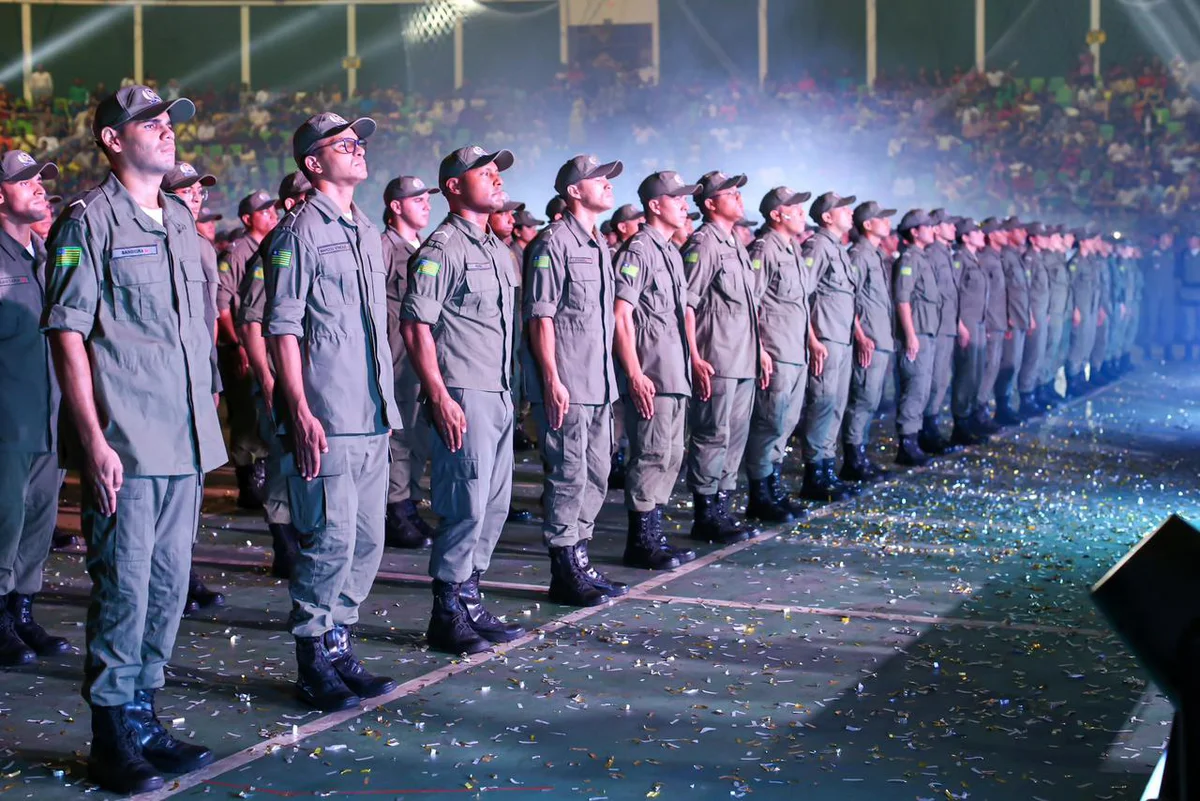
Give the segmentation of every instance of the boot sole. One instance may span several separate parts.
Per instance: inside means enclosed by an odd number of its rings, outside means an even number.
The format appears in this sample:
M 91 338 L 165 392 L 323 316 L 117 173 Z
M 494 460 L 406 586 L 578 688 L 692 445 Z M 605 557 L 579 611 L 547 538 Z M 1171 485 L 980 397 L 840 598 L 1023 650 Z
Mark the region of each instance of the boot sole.
M 93 769 L 89 766 L 87 779 L 104 790 L 123 795 L 135 795 L 154 791 L 162 788 L 166 782 L 162 776 L 155 776 L 138 783 L 128 783 L 106 782 L 96 775 Z
M 502 644 L 515 641 L 527 635 L 528 631 L 521 629 L 520 631 L 511 633 L 495 632 L 481 632 L 477 630 L 476 633 L 482 638 L 493 644 Z
M 481 638 L 479 644 L 474 644 L 468 648 L 451 648 L 431 640 L 427 637 L 427 643 L 430 649 L 437 652 L 454 656 L 458 656 L 463 654 L 472 655 L 486 652 L 491 650 L 491 643 Z
M 341 711 L 353 708 L 360 705 L 362 699 L 358 696 L 354 695 L 336 704 L 320 704 L 316 698 L 310 695 L 301 688 L 296 687 L 296 695 L 298 700 L 310 707 L 325 712 L 330 712 Z
M 627 567 L 638 569 L 654 571 L 667 571 L 677 569 L 682 564 L 678 557 L 672 557 L 661 563 L 652 563 L 646 560 L 632 558 L 625 556 L 622 561 L 623 565 Z
M 215 761 L 215 756 L 210 750 L 190 762 L 172 762 L 170 758 L 156 759 L 143 750 L 143 757 L 154 769 L 163 773 L 178 774 L 185 774 L 206 767 Z
M 573 597 L 567 597 L 553 592 L 549 594 L 549 601 L 563 605 L 581 608 L 588 608 L 601 606 L 605 604 L 610 600 L 608 596 L 601 594 L 596 600 L 589 602 Z

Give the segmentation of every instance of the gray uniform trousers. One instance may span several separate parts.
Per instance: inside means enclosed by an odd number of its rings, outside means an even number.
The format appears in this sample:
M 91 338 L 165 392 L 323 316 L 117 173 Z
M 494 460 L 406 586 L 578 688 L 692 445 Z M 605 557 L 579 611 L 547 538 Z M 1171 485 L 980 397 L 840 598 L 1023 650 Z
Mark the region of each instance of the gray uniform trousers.
M 1097 372 L 1107 357 L 1108 342 L 1111 323 L 1111 317 L 1102 324 L 1097 324 L 1093 347 L 1090 354 L 1090 361 L 1093 373 Z
M 808 365 L 776 361 L 770 384 L 766 390 L 756 388 L 756 396 L 751 418 L 745 461 L 747 476 L 752 480 L 763 480 L 772 474 L 775 465 L 783 461 L 789 437 L 798 424 L 803 411 L 809 374 Z
M 996 383 L 1002 365 L 1005 336 L 1004 332 L 986 332 L 986 352 L 982 377 L 976 400 L 978 406 L 985 409 L 988 403 L 995 397 Z
M 256 383 L 251 374 L 244 377 L 238 375 L 238 347 L 230 345 L 223 345 L 218 348 L 218 362 L 227 423 L 229 430 L 229 460 L 236 466 L 248 466 L 256 460 L 267 456 L 268 446 L 260 437 L 256 412 L 255 389 Z
M 318 637 L 337 625 L 348 626 L 357 622 L 359 605 L 365 600 L 375 579 L 384 550 L 384 525 L 387 481 L 388 435 L 327 436 L 328 452 L 321 455 L 319 476 L 307 480 L 298 474 L 294 457 L 289 455 L 283 466 L 287 479 L 293 525 L 298 534 L 300 548 L 289 586 L 293 605 L 290 628 L 296 637 Z
M 957 339 L 956 335 L 940 335 L 935 338 L 933 370 L 929 399 L 925 409 L 925 416 L 938 416 L 945 404 L 947 394 L 951 384 Z
M 1061 357 L 1065 320 L 1061 315 L 1052 315 L 1047 321 L 1045 343 L 1045 348 L 1040 366 L 1040 383 L 1045 384 L 1053 382 L 1063 361 Z
M 878 409 L 894 365 L 894 356 L 891 352 L 874 350 L 869 367 L 864 368 L 854 361 L 842 436 L 844 444 L 848 446 L 856 446 L 866 444 L 869 439 L 869 427 Z
M 1032 333 L 1027 333 L 1024 345 L 1022 359 L 1017 382 L 1018 393 L 1031 393 L 1037 387 L 1041 373 L 1042 360 L 1046 345 L 1047 333 L 1046 323 L 1042 319 Z
M 392 431 L 389 440 L 390 461 L 387 503 L 392 504 L 421 497 L 420 481 L 429 458 L 433 433 L 422 411 L 421 404 L 417 401 L 402 400 L 397 403 L 403 428 Z
M 1069 352 L 1067 358 L 1067 374 L 1072 376 L 1080 373 L 1088 362 L 1096 340 L 1096 316 L 1084 311 L 1080 325 L 1073 327 Z
M 545 515 L 542 528 L 544 543 L 549 547 L 568 547 L 592 538 L 596 520 L 605 499 L 613 452 L 612 404 L 569 404 L 560 429 L 550 430 L 544 403 L 532 403 L 532 410 L 538 430 L 542 457 L 549 468 L 544 478 L 544 495 Z
M 266 476 L 266 496 L 264 500 L 264 515 L 267 523 L 285 525 L 292 523 L 288 494 L 288 482 L 284 470 L 284 461 L 290 458 L 284 451 L 282 441 L 268 412 L 260 391 L 255 396 L 259 438 L 267 445 L 267 453 L 265 458 Z
M 712 495 L 720 491 L 731 491 L 735 489 L 748 438 L 756 383 L 754 379 L 738 379 L 713 376 L 711 380 L 711 396 L 707 402 L 693 398 L 689 407 L 689 417 L 691 425 L 691 441 L 687 456 L 687 484 L 694 494 Z
M 836 343 L 821 338 L 821 342 L 828 350 L 821 375 L 810 377 L 806 405 L 803 453 L 806 463 L 836 458 L 837 442 L 848 400 L 852 371 L 853 345 Z
M 900 395 L 898 401 L 897 428 L 902 436 L 917 435 L 922 428 L 924 411 L 927 407 L 931 391 L 936 353 L 935 336 L 918 334 L 920 345 L 916 359 L 910 360 L 904 352 L 899 352 Z
M 93 585 L 87 614 L 83 697 L 89 704 L 116 707 L 133 701 L 136 690 L 156 690 L 164 685 L 164 669 L 171 656 L 187 596 L 192 550 L 202 497 L 202 475 L 148 477 L 126 474 L 117 496 L 116 514 L 106 517 L 98 512 L 90 480 L 82 481 L 82 526 L 87 545 L 86 565 Z
M 449 388 L 448 393 L 461 407 L 468 422 L 461 449 L 450 452 L 436 430 L 431 437 L 431 466 L 432 509 L 440 518 L 431 552 L 429 572 L 434 579 L 452 583 L 461 583 L 469 579 L 473 571 L 486 572 L 490 565 L 491 556 L 506 521 L 511 500 L 513 469 L 513 410 L 511 393 Z
M 988 349 L 985 326 L 979 325 L 971 332 L 969 344 L 964 348 L 959 346 L 956 341 L 954 359 L 954 374 L 951 395 L 951 406 L 953 418 L 960 419 L 969 417 L 975 410 L 985 373 Z
M 1026 334 L 1026 330 L 1011 330 L 1004 340 L 1001 364 L 1001 374 L 996 386 L 996 395 L 997 403 L 1009 404 L 1011 395 L 1016 386 L 1016 379 L 1023 363 Z
M 33 595 L 41 590 L 43 566 L 49 551 L 56 520 L 59 494 L 64 474 L 59 468 L 56 454 L 13 451 L 0 451 L 0 598 L 14 592 L 24 595 Z
M 625 430 L 629 440 L 629 457 L 626 473 L 625 501 L 628 509 L 644 513 L 668 503 L 679 476 L 683 461 L 688 397 L 681 395 L 656 395 L 653 399 L 653 416 L 649 421 L 642 418 L 631 398 L 624 399 Z

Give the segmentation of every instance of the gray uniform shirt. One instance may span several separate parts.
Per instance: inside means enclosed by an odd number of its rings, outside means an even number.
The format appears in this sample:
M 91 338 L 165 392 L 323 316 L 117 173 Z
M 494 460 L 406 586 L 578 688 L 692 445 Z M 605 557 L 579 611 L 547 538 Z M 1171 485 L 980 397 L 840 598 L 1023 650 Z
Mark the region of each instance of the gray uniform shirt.
M 382 242 L 384 260 L 387 267 L 387 293 L 388 321 L 387 334 L 392 360 L 397 400 L 415 402 L 420 395 L 420 381 L 408 357 L 400 329 L 401 311 L 408 284 L 408 262 L 418 247 L 405 240 L 393 229 L 389 227 L 384 232 Z
M 1001 260 L 1004 270 L 1007 289 L 1007 315 L 1016 330 L 1025 330 L 1029 328 L 1030 320 L 1030 304 L 1029 293 L 1030 275 L 1022 261 L 1020 254 L 1015 248 L 1006 246 L 1001 251 Z
M 239 290 L 247 269 L 247 264 L 254 259 L 259 249 L 259 245 L 248 234 L 244 234 L 233 242 L 218 263 L 219 286 L 217 297 L 218 308 L 221 312 L 230 311 L 236 321 L 238 317 Z
M 615 298 L 631 303 L 635 332 L 635 348 L 644 374 L 652 380 L 658 395 L 691 395 L 691 355 L 687 344 L 686 327 L 687 290 L 682 258 L 676 247 L 649 225 L 642 225 L 639 231 L 619 249 L 616 255 Z
M 204 319 L 210 287 L 202 266 L 197 233 L 191 213 L 177 197 L 159 194 L 164 220 L 162 226 L 143 212 L 112 173 L 101 185 L 70 206 L 51 233 L 46 301 L 42 329 L 78 332 L 87 344 L 97 409 L 106 441 L 120 457 L 124 470 L 131 475 L 152 476 L 190 475 L 215 470 L 227 459 L 212 393 L 213 382 L 211 366 L 212 330 Z M 60 452 L 64 466 L 81 467 L 82 455 L 69 415 L 60 416 Z
M 815 289 L 815 272 L 805 266 L 800 250 L 790 238 L 768 228 L 748 249 L 752 267 L 761 287 L 758 316 L 763 348 L 775 361 L 799 365 L 808 365 L 807 343 L 810 311 L 810 297 Z
M 1072 281 L 1072 295 L 1075 308 L 1079 309 L 1084 317 L 1093 317 L 1097 314 L 1100 307 L 1100 288 L 1097 261 L 1094 257 L 1085 257 L 1077 253 L 1069 265 Z
M 938 330 L 938 336 L 951 336 L 956 334 L 959 317 L 957 278 L 951 251 L 943 242 L 934 242 L 924 250 L 924 254 L 934 267 L 936 280 L 941 298 L 940 316 Z
M 1029 283 L 1029 295 L 1030 309 L 1038 326 L 1045 325 L 1050 306 L 1050 292 L 1049 275 L 1046 263 L 1046 253 L 1029 246 L 1023 255 L 1023 261 Z
M 41 238 L 32 235 L 32 254 L 0 228 L 0 421 L 0 451 L 17 451 L 31 453 L 51 453 L 56 449 L 57 429 L 60 394 L 46 339 L 40 331 L 39 324 L 44 305 L 46 250 Z
M 269 256 L 275 232 L 294 218 L 303 205 L 296 205 L 283 216 L 272 231 L 264 239 L 260 246 L 246 264 L 243 277 L 238 289 L 237 313 L 234 318 L 237 325 L 245 325 L 249 323 L 263 323 L 266 304 L 266 285 L 265 276 L 270 271 Z
M 206 325 L 214 334 L 213 345 L 210 358 L 213 374 L 212 393 L 217 394 L 223 390 L 218 368 L 218 359 L 215 338 L 216 321 L 218 316 L 219 271 L 217 254 L 211 242 L 202 236 L 198 236 L 198 240 L 202 267 L 208 283 L 206 297 L 205 313 L 204 317 Z
M 989 278 L 977 255 L 963 245 L 954 251 L 953 256 L 956 273 L 958 277 L 959 318 L 974 338 L 979 327 L 984 325 L 989 301 Z
M 527 258 L 528 271 L 524 284 L 523 317 L 526 324 L 534 318 L 552 318 L 555 337 L 555 357 L 559 379 L 568 390 L 572 404 L 603 405 L 617 399 L 616 380 L 612 354 L 614 281 L 610 252 L 598 232 L 587 232 L 571 212 L 566 212 L 563 217 L 547 226 L 531 244 Z M 541 402 L 543 379 L 540 366 L 527 346 L 524 351 L 527 396 L 533 402 Z
M 682 249 L 685 273 L 688 287 L 688 303 L 694 310 L 696 321 L 696 341 L 702 358 L 711 364 L 717 377 L 740 379 L 755 378 L 758 372 L 760 343 L 758 323 L 752 286 L 754 282 L 749 255 L 733 234 L 710 222 L 705 222 L 689 239 Z
M 877 350 L 891 352 L 895 351 L 894 328 L 894 308 L 891 292 L 891 268 L 890 261 L 884 252 L 869 242 L 864 236 L 851 246 L 849 253 L 851 263 L 857 275 L 857 288 L 855 298 L 855 313 L 859 318 L 864 334 L 872 340 Z
M 264 319 L 265 336 L 295 336 L 301 344 L 304 391 L 312 412 L 323 425 L 327 435 L 374 435 L 401 427 L 394 400 L 392 366 L 386 342 L 386 271 L 378 230 L 356 206 L 348 219 L 328 196 L 319 191 L 274 230 L 268 259 L 271 269 L 266 272 L 266 305 Z
M 512 255 L 499 238 L 452 212 L 423 243 L 409 263 L 409 280 L 401 311 L 401 318 L 431 325 L 439 368 L 446 387 L 496 392 L 510 391 L 514 316 Z
M 1049 303 L 1047 309 L 1047 318 L 1054 317 L 1063 318 L 1067 313 L 1070 294 L 1071 277 L 1063 254 L 1056 252 L 1048 252 L 1043 254 L 1043 262 L 1046 269 L 1049 291 Z
M 934 267 L 922 249 L 914 247 L 903 248 L 894 268 L 893 286 L 895 304 L 907 303 L 911 304 L 914 331 L 919 335 L 937 336 L 939 329 L 942 298 Z M 905 334 L 897 317 L 897 340 L 903 343 Z
M 987 245 L 978 254 L 978 261 L 988 279 L 988 302 L 985 316 L 986 330 L 993 333 L 1008 331 L 1008 318 L 1007 285 L 1000 252 Z
M 855 313 L 856 277 L 845 249 L 823 227 L 802 245 L 805 267 L 814 272 L 816 288 L 812 303 L 812 321 L 818 338 L 841 344 L 850 344 Z

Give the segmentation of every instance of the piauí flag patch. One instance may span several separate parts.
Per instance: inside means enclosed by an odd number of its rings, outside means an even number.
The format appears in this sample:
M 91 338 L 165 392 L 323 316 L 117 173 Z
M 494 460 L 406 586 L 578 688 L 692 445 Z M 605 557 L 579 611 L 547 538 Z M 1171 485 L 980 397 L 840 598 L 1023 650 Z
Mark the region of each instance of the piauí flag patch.
M 912 276 L 912 267 L 905 266 L 900 268 L 900 274 L 903 276 Z
M 229 273 L 231 270 L 230 264 L 226 261 L 221 261 L 218 266 L 219 272 L 224 273 Z
M 805 257 L 805 263 L 807 267 L 812 267 L 816 263 L 813 257 Z
M 271 258 L 272 265 L 279 268 L 285 268 L 292 266 L 293 252 L 289 250 L 279 250 L 272 253 Z
M 441 265 L 438 262 L 427 259 L 422 259 L 418 261 L 416 268 L 416 274 L 435 277 L 439 274 Z
M 699 253 L 694 251 L 686 255 L 685 262 L 689 264 L 694 264 L 698 263 L 699 259 Z
M 80 264 L 82 256 L 82 247 L 61 247 L 57 249 L 55 259 L 55 266 L 59 268 L 72 268 L 76 267 Z
M 534 263 L 535 269 L 549 269 L 551 265 L 551 257 L 547 254 L 543 254 L 536 257 Z
M 761 270 L 762 264 L 762 259 L 753 259 L 751 262 L 752 269 L 756 271 Z
M 264 267 L 260 264 L 255 267 L 255 268 L 252 274 L 253 279 L 258 280 L 264 280 Z
M 620 269 L 621 274 L 631 277 L 635 277 L 638 275 L 639 269 L 638 265 L 632 264 L 625 264 Z

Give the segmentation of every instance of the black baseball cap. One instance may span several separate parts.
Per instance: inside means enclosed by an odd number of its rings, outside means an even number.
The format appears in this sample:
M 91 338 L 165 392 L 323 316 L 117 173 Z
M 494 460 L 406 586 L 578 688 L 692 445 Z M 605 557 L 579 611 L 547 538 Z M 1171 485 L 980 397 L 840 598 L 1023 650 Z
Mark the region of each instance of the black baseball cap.
M 956 218 L 948 214 L 944 208 L 936 208 L 929 211 L 928 214 L 932 225 L 940 225 L 944 223 L 954 223 Z
M 9 150 L 0 157 L 0 183 L 8 183 L 27 180 L 41 174 L 44 180 L 55 180 L 60 173 L 55 163 L 49 162 L 39 162 L 30 154 L 22 150 Z
M 306 176 L 301 171 L 294 171 L 285 176 L 281 181 L 278 192 L 281 204 L 284 199 L 293 198 L 293 199 L 302 198 L 312 191 L 312 185 Z
M 510 150 L 503 149 L 489 154 L 481 147 L 477 145 L 468 145 L 454 151 L 443 159 L 439 167 L 439 185 L 444 188 L 446 181 L 452 178 L 460 177 L 469 171 L 494 163 L 500 172 L 509 169 L 516 160 Z
M 752 229 L 756 228 L 760 224 L 758 221 L 754 221 L 747 218 L 743 218 L 734 223 L 734 227 L 742 227 Z
M 860 204 L 854 209 L 853 216 L 853 222 L 856 227 L 861 227 L 862 224 L 870 220 L 891 217 L 898 212 L 894 209 L 883 209 L 877 201 L 867 201 Z
M 545 221 L 536 218 L 527 209 L 523 208 L 514 213 L 514 227 L 531 227 L 535 228 L 545 224 Z
M 383 197 L 386 205 L 395 200 L 401 200 L 428 194 L 440 194 L 441 189 L 427 186 L 419 177 L 403 175 L 389 181 L 385 189 Z
M 702 215 L 698 212 L 690 212 L 687 216 L 688 219 L 694 222 L 700 220 Z
M 1028 235 L 1033 236 L 1049 236 L 1049 231 L 1041 222 L 1032 222 L 1025 225 L 1025 229 Z
M 164 176 L 161 186 L 164 191 L 171 192 L 199 183 L 202 187 L 210 187 L 216 184 L 216 177 L 210 174 L 200 175 L 190 163 L 184 162 L 177 162 L 174 168 Z
M 903 231 L 911 230 L 919 227 L 935 225 L 928 213 L 921 209 L 912 209 L 903 216 L 898 226 L 898 230 Z
M 819 196 L 812 204 L 809 211 L 810 218 L 819 225 L 823 222 L 823 215 L 834 209 L 850 205 L 856 202 L 856 196 L 842 197 L 833 192 L 828 192 Z
M 301 165 L 304 158 L 312 152 L 316 143 L 323 139 L 350 129 L 361 139 L 367 139 L 375 132 L 377 125 L 373 119 L 365 117 L 359 118 L 349 122 L 341 116 L 332 112 L 324 112 L 310 117 L 297 129 L 292 138 L 293 155 L 297 164 Z
M 601 164 L 596 156 L 588 154 L 580 154 L 566 162 L 559 170 L 555 179 L 554 186 L 557 193 L 561 196 L 566 197 L 568 187 L 581 181 L 596 178 L 615 178 L 623 172 L 623 164 L 619 160 Z
M 797 192 L 785 186 L 779 186 L 770 190 L 763 198 L 759 206 L 760 213 L 768 219 L 771 212 L 779 208 L 798 205 L 809 200 L 812 196 L 810 192 Z
M 731 189 L 740 188 L 746 184 L 748 179 L 745 175 L 728 176 L 721 171 L 710 171 L 702 176 L 698 182 L 699 189 L 696 195 L 697 203 L 701 203 L 721 192 Z
M 263 190 L 258 190 L 243 198 L 239 203 L 238 208 L 238 216 L 241 217 L 250 215 L 267 208 L 275 205 L 276 201 L 270 194 Z
M 223 219 L 223 215 L 213 212 L 209 207 L 203 207 L 197 219 L 197 222 L 202 223 L 219 221 Z
M 524 203 L 510 199 L 503 204 L 497 213 L 514 213 L 524 209 L 525 205 Z
M 621 223 L 634 221 L 640 219 L 644 219 L 645 215 L 644 211 L 631 204 L 625 204 L 616 209 L 611 218 L 611 222 L 615 225 Z
M 1002 225 L 1004 231 L 1011 231 L 1024 229 L 1025 225 L 1015 216 L 1012 216 L 1003 221 Z
M 972 231 L 980 230 L 980 226 L 973 218 L 967 217 L 958 217 L 955 223 L 956 236 L 961 237 Z
M 664 196 L 678 197 L 683 196 L 694 196 L 700 189 L 700 184 L 687 184 L 676 171 L 661 171 L 652 174 L 645 178 L 638 187 L 638 196 L 643 205 L 647 204 L 651 199 Z
M 165 101 L 152 89 L 143 85 L 133 85 L 121 89 L 99 102 L 94 115 L 92 128 L 94 137 L 99 140 L 101 131 L 107 127 L 116 128 L 129 122 L 152 119 L 164 113 L 168 114 L 172 124 L 179 124 L 192 118 L 196 111 L 194 103 L 190 99 L 182 98 L 172 101 Z
M 563 215 L 566 211 L 566 203 L 563 197 L 555 195 L 547 204 L 545 211 L 547 218 L 553 220 L 555 217 Z
M 980 227 L 984 234 L 990 234 L 1003 231 L 1003 222 L 994 217 L 987 217 L 980 223 Z
M 613 233 L 613 224 L 612 220 L 605 220 L 600 223 L 599 230 L 601 234 L 606 236 Z

